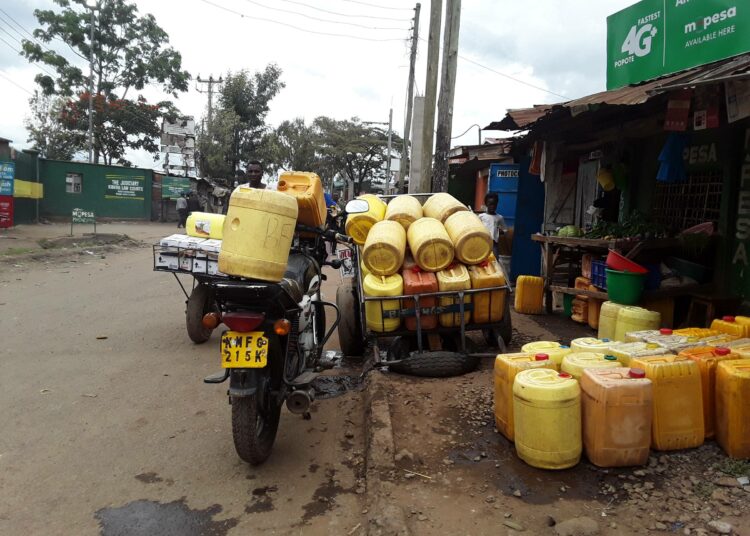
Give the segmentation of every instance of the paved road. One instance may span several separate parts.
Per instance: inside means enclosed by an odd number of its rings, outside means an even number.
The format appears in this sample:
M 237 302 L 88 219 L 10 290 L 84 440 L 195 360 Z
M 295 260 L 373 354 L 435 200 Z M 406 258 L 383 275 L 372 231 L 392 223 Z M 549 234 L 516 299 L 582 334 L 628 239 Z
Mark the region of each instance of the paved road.
M 86 255 L 74 258 L 78 262 L 30 263 L 22 266 L 2 265 L 0 282 L 0 534 L 257 534 L 360 534 L 365 523 L 361 505 L 362 409 L 359 392 L 321 402 L 309 422 L 284 411 L 274 455 L 263 467 L 253 468 L 240 461 L 233 451 L 226 387 L 202 385 L 202 378 L 218 370 L 218 335 L 199 347 L 188 341 L 184 326 L 184 300 L 172 275 L 151 271 L 151 250 L 144 248 L 100 257 Z M 328 297 L 334 298 L 337 275 L 329 283 Z

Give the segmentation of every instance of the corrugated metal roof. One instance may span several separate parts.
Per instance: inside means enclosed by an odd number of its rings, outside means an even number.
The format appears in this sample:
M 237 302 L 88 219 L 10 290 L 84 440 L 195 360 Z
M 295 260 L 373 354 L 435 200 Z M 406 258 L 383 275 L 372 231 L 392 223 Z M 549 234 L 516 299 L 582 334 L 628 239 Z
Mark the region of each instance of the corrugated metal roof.
M 569 109 L 574 113 L 585 110 L 592 105 L 636 105 L 644 103 L 654 96 L 672 89 L 719 82 L 728 78 L 750 76 L 750 53 L 733 58 L 694 68 L 634 86 L 627 86 L 613 90 L 601 92 L 559 104 L 539 106 L 518 110 L 509 110 L 504 120 L 492 123 L 484 129 L 492 130 L 518 130 L 525 129 L 553 110 Z

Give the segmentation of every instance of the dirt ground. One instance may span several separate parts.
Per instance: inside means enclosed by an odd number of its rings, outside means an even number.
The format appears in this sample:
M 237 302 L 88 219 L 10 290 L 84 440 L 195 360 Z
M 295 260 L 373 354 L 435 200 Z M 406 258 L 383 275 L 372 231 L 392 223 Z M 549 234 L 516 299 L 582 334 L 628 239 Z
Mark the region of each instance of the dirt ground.
M 375 495 L 368 481 L 368 428 L 365 391 L 356 389 L 358 368 L 349 362 L 331 371 L 330 390 L 344 395 L 319 402 L 309 422 L 284 410 L 273 456 L 257 469 L 240 462 L 233 450 L 226 387 L 203 385 L 202 378 L 219 370 L 216 333 L 204 346 L 190 343 L 184 328 L 184 298 L 172 275 L 152 272 L 151 249 L 129 242 L 106 246 L 72 246 L 64 253 L 43 251 L 37 240 L 64 236 L 70 228 L 59 226 L 29 226 L 0 234 L 0 487 L 0 534 L 204 535 L 268 534 L 366 534 L 370 528 L 376 501 L 398 506 L 406 516 L 402 534 L 695 534 L 718 533 L 728 522 L 736 535 L 750 535 L 750 487 L 742 488 L 735 477 L 750 476 L 750 463 L 730 462 L 711 441 L 697 450 L 653 454 L 647 467 L 603 471 L 583 461 L 573 469 L 556 472 L 533 469 L 517 459 L 512 445 L 495 431 L 492 410 L 492 359 L 483 359 L 479 371 L 454 379 L 425 379 L 373 371 L 386 390 L 396 464 L 383 475 Z M 568 340 L 592 332 L 561 317 L 514 315 L 513 351 L 529 340 Z M 98 226 L 99 233 L 126 235 L 147 245 L 174 231 L 173 225 L 116 223 Z M 341 280 L 333 272 L 323 290 L 331 300 Z M 327 347 L 337 348 L 335 336 Z M 7 252 L 9 247 L 31 250 Z

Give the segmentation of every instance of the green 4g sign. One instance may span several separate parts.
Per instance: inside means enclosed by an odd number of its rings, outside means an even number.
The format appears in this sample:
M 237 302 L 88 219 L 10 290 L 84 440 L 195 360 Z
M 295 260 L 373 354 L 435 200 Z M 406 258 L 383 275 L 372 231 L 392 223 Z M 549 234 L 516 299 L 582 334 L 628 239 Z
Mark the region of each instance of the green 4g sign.
M 745 0 L 643 0 L 607 18 L 607 88 L 612 89 L 640 82 L 750 51 L 750 3 Z

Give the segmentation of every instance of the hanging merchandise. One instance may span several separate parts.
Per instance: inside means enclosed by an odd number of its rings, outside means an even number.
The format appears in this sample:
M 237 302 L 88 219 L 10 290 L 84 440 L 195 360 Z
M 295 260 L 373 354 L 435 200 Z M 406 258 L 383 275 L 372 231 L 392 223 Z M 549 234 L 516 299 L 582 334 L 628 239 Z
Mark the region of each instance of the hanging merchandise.
M 719 127 L 719 102 L 720 97 L 719 90 L 719 86 L 713 87 L 702 87 L 697 89 L 694 102 L 693 127 L 695 131 Z
M 597 181 L 602 188 L 605 192 L 609 192 L 615 188 L 615 181 L 614 176 L 612 170 L 608 168 L 603 167 L 598 170 L 597 176 Z
M 683 132 L 687 130 L 691 103 L 692 90 L 684 90 L 673 93 L 668 102 L 664 126 L 665 131 Z
M 687 134 L 675 133 L 671 133 L 668 137 L 666 142 L 659 156 L 660 167 L 656 177 L 659 182 L 683 182 L 688 179 L 683 156 L 683 153 L 688 143 L 689 139 Z

